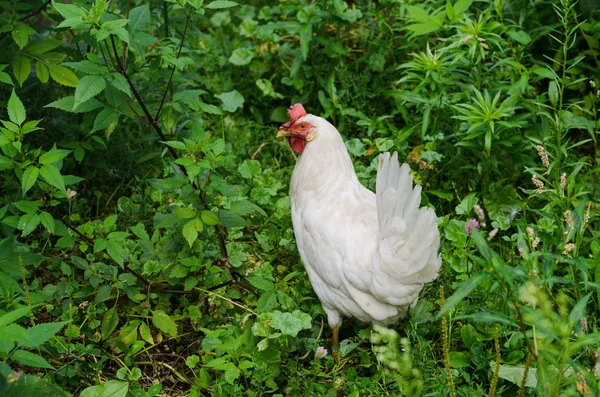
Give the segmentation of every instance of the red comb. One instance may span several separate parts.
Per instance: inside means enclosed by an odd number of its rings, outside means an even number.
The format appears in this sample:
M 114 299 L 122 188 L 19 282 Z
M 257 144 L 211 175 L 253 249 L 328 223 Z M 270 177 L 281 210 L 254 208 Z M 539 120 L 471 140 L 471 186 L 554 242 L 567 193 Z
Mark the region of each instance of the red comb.
M 302 104 L 298 103 L 293 105 L 288 109 L 288 113 L 292 122 L 292 123 L 299 119 L 303 117 L 307 114 Z

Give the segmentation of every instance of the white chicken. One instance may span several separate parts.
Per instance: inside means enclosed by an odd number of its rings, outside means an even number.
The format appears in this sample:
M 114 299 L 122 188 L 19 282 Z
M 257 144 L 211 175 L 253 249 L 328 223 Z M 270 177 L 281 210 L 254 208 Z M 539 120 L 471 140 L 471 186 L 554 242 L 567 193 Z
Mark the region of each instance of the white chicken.
M 363 187 L 356 176 L 352 163 L 341 136 L 335 127 L 323 118 L 306 113 L 301 103 L 289 108 L 290 121 L 281 127 L 276 137 L 287 137 L 292 150 L 300 154 L 291 178 L 290 195 L 293 226 L 299 252 L 312 285 L 327 315 L 329 325 L 333 330 L 333 345 L 339 349 L 339 328 L 344 317 L 353 317 L 363 322 L 387 325 L 403 317 L 411 305 L 415 304 L 424 284 L 436 278 L 441 265 L 441 259 L 438 254 L 440 239 L 434 211 L 430 208 L 420 207 L 421 187 L 415 186 L 407 164 L 399 166 L 396 152 L 392 157 L 389 153 L 380 154 L 376 183 L 376 194 Z

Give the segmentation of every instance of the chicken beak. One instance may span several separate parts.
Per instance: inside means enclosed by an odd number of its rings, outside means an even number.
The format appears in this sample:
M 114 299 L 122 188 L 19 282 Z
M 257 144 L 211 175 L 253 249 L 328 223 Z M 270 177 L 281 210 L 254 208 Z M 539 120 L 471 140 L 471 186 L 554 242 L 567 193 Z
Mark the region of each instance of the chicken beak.
M 287 137 L 292 135 L 292 134 L 289 128 L 283 127 L 281 127 L 278 131 L 276 137 L 276 138 Z

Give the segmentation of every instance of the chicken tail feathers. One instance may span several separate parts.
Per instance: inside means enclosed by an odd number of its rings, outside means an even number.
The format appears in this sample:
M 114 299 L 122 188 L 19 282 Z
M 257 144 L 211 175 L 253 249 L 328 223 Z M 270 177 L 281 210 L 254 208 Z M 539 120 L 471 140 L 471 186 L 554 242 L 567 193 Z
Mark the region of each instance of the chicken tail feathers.
M 417 295 L 423 284 L 436 279 L 441 265 L 441 259 L 438 254 L 440 236 L 433 209 L 426 207 L 420 207 L 421 197 L 421 186 L 417 185 L 413 189 L 413 180 L 408 164 L 399 165 L 397 153 L 385 153 L 380 155 L 376 183 L 376 198 L 379 233 L 377 256 L 374 261 L 373 281 L 378 287 L 373 289 L 386 301 L 392 304 L 410 304 L 413 300 L 406 289 L 414 290 L 410 287 L 418 287 L 415 291 Z

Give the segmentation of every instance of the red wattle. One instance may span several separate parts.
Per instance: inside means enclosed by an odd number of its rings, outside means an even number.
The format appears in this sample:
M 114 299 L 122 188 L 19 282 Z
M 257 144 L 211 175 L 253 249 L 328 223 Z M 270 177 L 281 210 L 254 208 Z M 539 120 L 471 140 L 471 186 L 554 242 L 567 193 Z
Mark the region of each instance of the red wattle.
M 291 147 L 296 153 L 301 153 L 304 149 L 306 144 L 306 140 L 300 138 L 294 137 L 289 137 L 288 140 Z

